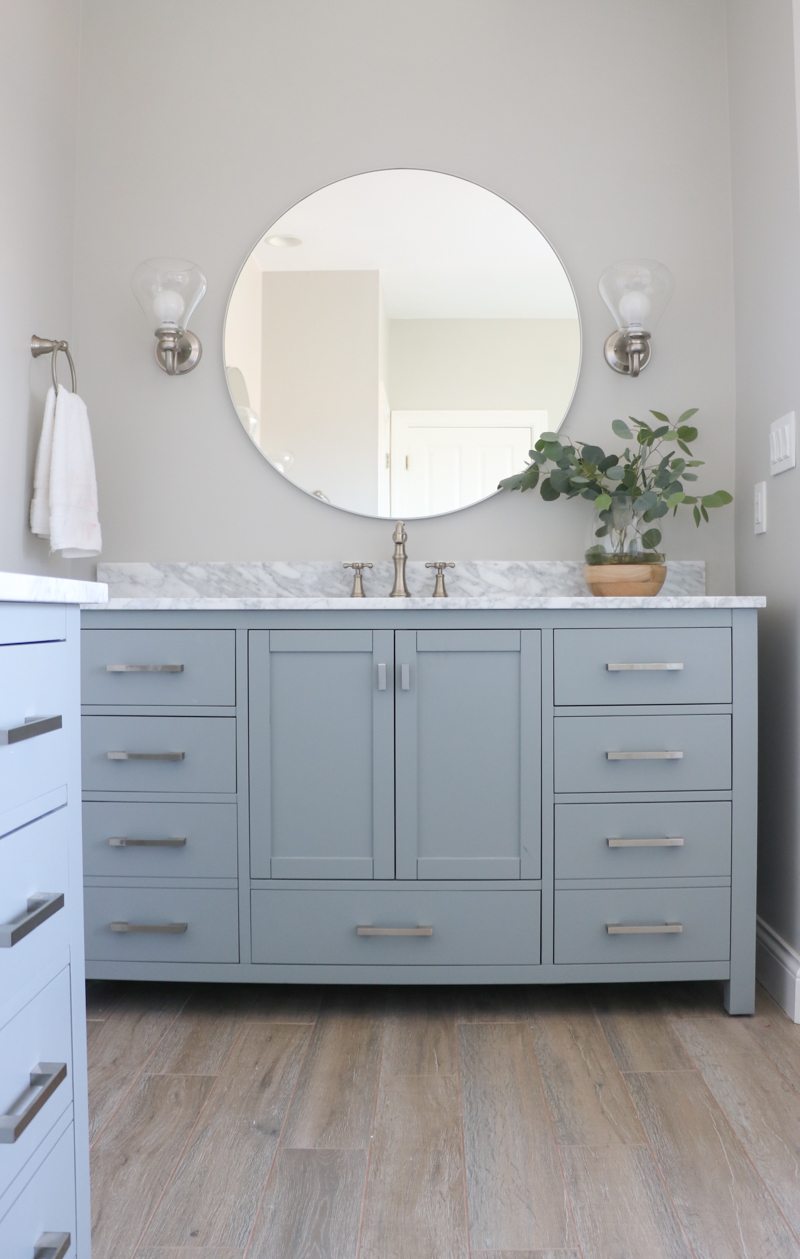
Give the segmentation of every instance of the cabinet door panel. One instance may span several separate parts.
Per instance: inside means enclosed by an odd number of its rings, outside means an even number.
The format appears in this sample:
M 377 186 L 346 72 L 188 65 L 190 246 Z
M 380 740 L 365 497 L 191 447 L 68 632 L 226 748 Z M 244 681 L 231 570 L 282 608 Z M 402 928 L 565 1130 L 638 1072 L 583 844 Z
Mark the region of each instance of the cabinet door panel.
M 393 639 L 391 631 L 296 631 L 251 631 L 250 640 L 251 873 L 254 878 L 394 878 Z
M 541 728 L 540 679 L 540 635 L 538 631 L 445 631 L 399 631 L 396 637 L 397 821 L 397 876 L 403 878 L 495 879 L 539 877 L 541 837 L 540 748 Z

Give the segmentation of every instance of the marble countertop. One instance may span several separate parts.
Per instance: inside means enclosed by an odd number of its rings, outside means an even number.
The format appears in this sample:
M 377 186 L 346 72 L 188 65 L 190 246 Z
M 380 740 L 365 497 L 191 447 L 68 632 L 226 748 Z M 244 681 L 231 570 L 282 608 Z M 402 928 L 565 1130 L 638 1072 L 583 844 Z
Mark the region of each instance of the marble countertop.
M 0 602 L 29 603 L 41 603 L 86 604 L 105 605 L 108 588 L 105 583 L 61 578 L 47 575 L 38 575 L 8 572 L 0 572 Z
M 357 612 L 379 610 L 516 610 L 575 609 L 727 609 L 764 607 L 767 600 L 762 596 L 729 596 L 685 595 L 638 597 L 544 596 L 504 595 L 488 594 L 481 597 L 450 596 L 446 598 L 416 597 L 404 598 L 297 597 L 287 596 L 258 598 L 251 595 L 235 597 L 112 597 L 96 610 L 199 610 L 214 611 L 237 610 L 344 610 Z

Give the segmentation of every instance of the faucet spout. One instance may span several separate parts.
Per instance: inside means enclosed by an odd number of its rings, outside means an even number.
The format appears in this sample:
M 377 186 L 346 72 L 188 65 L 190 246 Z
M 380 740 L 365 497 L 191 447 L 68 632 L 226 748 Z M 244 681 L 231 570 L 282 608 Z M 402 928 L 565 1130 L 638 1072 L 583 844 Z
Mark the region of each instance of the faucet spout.
M 407 533 L 404 522 L 399 521 L 395 526 L 392 537 L 394 544 L 394 585 L 390 595 L 391 598 L 410 597 L 411 593 L 408 588 L 406 580 L 406 570 L 407 556 L 405 546 L 407 539 Z

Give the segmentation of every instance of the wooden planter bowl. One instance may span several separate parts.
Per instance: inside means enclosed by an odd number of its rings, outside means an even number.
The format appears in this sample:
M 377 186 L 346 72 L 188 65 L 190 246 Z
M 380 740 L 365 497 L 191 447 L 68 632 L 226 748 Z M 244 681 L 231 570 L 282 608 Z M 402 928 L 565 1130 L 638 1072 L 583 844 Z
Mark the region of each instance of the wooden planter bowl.
M 585 565 L 584 570 L 585 579 L 591 593 L 596 597 L 653 596 L 659 593 L 665 581 L 667 568 L 665 563 L 644 563 L 640 564 L 615 564 Z

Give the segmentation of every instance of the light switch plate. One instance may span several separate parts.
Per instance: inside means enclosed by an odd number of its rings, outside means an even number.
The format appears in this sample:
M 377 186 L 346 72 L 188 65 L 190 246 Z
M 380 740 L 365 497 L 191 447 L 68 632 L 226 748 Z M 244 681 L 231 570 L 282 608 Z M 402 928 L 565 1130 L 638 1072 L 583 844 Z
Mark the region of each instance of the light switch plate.
M 754 489 L 754 532 L 756 535 L 766 533 L 767 529 L 767 491 L 766 482 L 763 481 L 755 484 Z
M 770 475 L 775 476 L 796 466 L 796 423 L 795 412 L 791 411 L 774 422 L 770 426 Z

